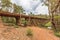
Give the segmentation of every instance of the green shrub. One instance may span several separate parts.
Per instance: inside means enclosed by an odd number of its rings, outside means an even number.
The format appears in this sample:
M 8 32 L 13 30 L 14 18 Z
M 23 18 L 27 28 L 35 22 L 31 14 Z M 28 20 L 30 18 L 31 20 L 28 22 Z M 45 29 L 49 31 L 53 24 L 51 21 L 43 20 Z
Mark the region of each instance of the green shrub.
M 51 27 L 52 26 L 51 22 L 49 22 L 45 24 L 45 27 Z
M 32 36 L 33 34 L 31 29 L 29 27 L 27 30 L 27 36 Z
M 55 32 L 55 35 L 58 37 L 60 37 L 60 32 Z
M 7 26 L 14 26 L 16 24 L 11 23 L 7 23 Z
M 27 21 L 25 19 L 23 22 L 24 26 L 27 26 Z
M 9 23 L 16 24 L 16 22 L 15 18 L 7 17 L 1 17 L 3 22 L 5 23 Z

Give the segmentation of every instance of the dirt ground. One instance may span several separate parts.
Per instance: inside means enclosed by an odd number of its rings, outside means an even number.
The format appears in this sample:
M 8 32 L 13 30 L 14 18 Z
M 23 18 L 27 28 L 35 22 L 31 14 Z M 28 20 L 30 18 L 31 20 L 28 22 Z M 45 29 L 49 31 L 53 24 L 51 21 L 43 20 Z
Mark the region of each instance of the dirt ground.
M 2 24 L 4 23 L 0 22 L 0 40 L 60 40 L 58 37 L 54 36 L 53 31 L 47 29 L 41 28 L 35 26 L 25 27 L 14 28 L 13 26 L 6 26 Z M 32 30 L 33 34 L 33 36 L 32 37 L 28 37 L 26 34 L 26 30 L 29 28 Z
M 32 26 L 30 27 L 22 27 L 16 28 L 8 26 L 4 26 L 1 22 L 0 25 L 0 40 L 60 40 L 58 37 L 54 36 L 53 31 L 47 29 L 36 27 Z M 26 34 L 26 30 L 29 28 L 32 30 L 33 34 L 33 36 L 32 37 L 28 37 Z

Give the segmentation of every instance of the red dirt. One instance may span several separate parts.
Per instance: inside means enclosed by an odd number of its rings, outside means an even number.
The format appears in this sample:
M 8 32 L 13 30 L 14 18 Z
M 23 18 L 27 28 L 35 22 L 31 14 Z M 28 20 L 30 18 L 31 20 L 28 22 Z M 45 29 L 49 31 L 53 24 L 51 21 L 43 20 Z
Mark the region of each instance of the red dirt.
M 32 27 L 32 28 L 34 35 L 33 39 L 34 38 L 33 40 L 60 40 L 60 39 L 55 36 L 54 37 L 53 31 L 42 28 L 34 27 Z
M 4 26 L 3 23 L 0 22 L 0 40 L 60 40 L 58 37 L 54 36 L 53 31 L 47 29 L 35 27 L 31 26 L 33 27 L 22 27 L 16 28 L 8 26 Z M 31 28 L 33 32 L 33 34 L 32 38 L 31 38 L 26 35 L 26 30 L 29 28 Z
M 52 31 L 50 30 L 45 29 L 36 27 L 28 27 L 24 28 L 25 27 L 16 28 L 12 28 L 8 27 L 4 26 L 6 27 L 1 27 L 3 25 L 0 26 L 1 28 L 0 29 L 0 40 L 32 40 L 30 39 L 35 40 L 60 40 L 58 37 L 54 36 Z M 33 30 L 33 34 L 32 38 L 30 38 L 27 36 L 26 35 L 26 30 L 29 28 L 31 28 Z

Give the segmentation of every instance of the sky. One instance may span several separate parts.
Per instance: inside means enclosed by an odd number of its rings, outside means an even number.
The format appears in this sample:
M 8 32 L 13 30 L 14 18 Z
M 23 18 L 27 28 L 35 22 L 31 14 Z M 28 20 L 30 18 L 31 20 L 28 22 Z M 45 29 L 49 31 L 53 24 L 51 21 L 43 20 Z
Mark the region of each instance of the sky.
M 25 11 L 27 14 L 31 12 L 35 14 L 48 14 L 49 10 L 48 12 L 48 7 L 46 5 L 42 6 L 43 2 L 42 4 L 40 0 L 11 0 L 12 3 L 16 3 L 18 5 L 22 6 Z

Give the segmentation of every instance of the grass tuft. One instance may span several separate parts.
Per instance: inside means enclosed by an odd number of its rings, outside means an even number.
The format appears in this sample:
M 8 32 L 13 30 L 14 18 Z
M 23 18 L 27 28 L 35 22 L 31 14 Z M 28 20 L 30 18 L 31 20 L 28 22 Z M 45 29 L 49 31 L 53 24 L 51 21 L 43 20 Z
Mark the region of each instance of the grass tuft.
M 33 36 L 32 30 L 29 28 L 27 30 L 27 36 Z

